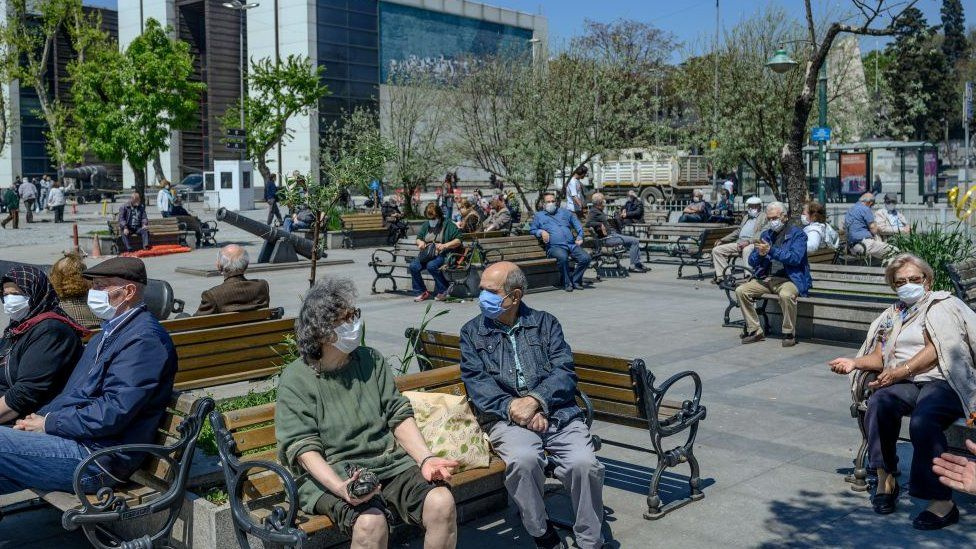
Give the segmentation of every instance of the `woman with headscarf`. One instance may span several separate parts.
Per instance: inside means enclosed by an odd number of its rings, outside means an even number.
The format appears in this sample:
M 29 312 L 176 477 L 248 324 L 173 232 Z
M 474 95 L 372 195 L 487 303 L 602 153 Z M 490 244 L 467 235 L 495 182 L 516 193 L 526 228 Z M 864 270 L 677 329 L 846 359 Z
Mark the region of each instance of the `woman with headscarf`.
M 8 423 L 34 412 L 59 394 L 83 351 L 81 338 L 90 332 L 72 320 L 61 308 L 56 292 L 45 274 L 34 266 L 20 265 L 11 268 L 2 278 L 3 311 L 11 319 L 0 340 L 0 424 Z

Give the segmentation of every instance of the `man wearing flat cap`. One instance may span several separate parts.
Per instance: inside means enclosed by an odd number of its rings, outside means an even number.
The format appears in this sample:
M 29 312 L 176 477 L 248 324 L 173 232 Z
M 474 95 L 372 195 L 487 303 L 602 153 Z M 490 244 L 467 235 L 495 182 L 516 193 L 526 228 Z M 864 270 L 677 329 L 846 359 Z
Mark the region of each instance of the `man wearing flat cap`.
M 0 427 L 0 495 L 31 488 L 49 491 L 73 491 L 74 470 L 91 453 L 104 448 L 125 444 L 151 443 L 170 399 L 177 367 L 177 355 L 170 336 L 147 309 L 143 299 L 143 291 L 147 281 L 145 266 L 140 259 L 120 257 L 105 261 L 83 272 L 92 283 L 87 302 L 94 314 L 103 320 L 101 331 L 91 339 L 61 394 L 37 412 L 17 421 L 13 428 Z M 122 482 L 139 467 L 145 454 L 118 454 L 95 461 L 83 474 L 80 486 L 85 493 L 95 493 L 99 488 Z

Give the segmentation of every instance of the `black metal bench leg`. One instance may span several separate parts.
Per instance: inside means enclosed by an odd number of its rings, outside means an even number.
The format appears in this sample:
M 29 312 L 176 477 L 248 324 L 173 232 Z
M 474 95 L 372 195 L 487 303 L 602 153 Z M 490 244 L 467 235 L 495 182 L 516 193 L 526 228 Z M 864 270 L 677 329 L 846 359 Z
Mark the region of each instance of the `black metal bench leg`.
M 867 452 L 868 444 L 864 414 L 863 412 L 857 412 L 857 422 L 862 437 L 860 445 L 854 461 L 854 468 L 851 474 L 846 476 L 845 480 L 851 484 L 851 490 L 861 492 L 868 490 L 867 475 Z

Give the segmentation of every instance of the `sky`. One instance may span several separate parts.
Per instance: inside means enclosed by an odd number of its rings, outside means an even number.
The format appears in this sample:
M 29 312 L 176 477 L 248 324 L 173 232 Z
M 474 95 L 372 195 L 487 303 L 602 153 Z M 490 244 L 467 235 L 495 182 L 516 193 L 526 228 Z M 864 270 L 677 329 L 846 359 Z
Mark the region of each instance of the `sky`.
M 551 45 L 559 45 L 582 31 L 585 18 L 607 23 L 620 18 L 634 19 L 673 32 L 682 43 L 700 43 L 703 35 L 714 36 L 716 0 L 482 0 L 486 3 L 535 14 L 540 12 L 548 18 Z M 800 20 L 804 17 L 802 0 L 720 0 L 720 26 L 730 27 L 754 14 L 767 5 L 780 5 Z M 942 0 L 920 0 L 916 5 L 924 14 L 930 25 L 939 23 Z M 849 0 L 812 0 L 815 17 L 829 9 L 847 10 L 853 5 Z M 967 27 L 976 24 L 976 0 L 963 0 L 962 4 L 967 16 Z M 876 43 L 883 47 L 885 39 L 863 38 L 861 45 L 864 52 L 874 49 Z

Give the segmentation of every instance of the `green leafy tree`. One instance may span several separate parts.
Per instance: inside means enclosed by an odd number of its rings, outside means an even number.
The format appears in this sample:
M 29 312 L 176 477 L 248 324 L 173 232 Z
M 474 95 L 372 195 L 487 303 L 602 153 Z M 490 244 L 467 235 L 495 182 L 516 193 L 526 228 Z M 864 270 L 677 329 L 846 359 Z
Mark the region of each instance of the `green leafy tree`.
M 373 110 L 358 108 L 346 113 L 325 130 L 321 140 L 319 173 L 292 179 L 280 195 L 283 203 L 293 208 L 308 207 L 314 214 L 317 221 L 313 228 L 313 255 L 310 269 L 309 282 L 310 287 L 315 284 L 322 225 L 335 212 L 343 190 L 366 192 L 370 181 L 382 178 L 386 165 L 393 157 L 393 148 L 380 132 L 378 116 Z
M 89 55 L 111 46 L 107 33 L 101 30 L 101 19 L 97 11 L 83 12 L 81 0 L 7 0 L 6 5 L 6 20 L 0 28 L 0 41 L 3 45 L 1 63 L 6 78 L 18 80 L 36 91 L 40 107 L 36 113 L 46 121 L 45 135 L 49 154 L 59 168 L 82 161 L 85 151 L 81 131 L 75 124 L 70 104 L 62 100 L 48 84 L 48 71 L 54 64 L 55 46 L 61 33 L 68 37 L 69 47 L 74 51 L 79 62 L 83 63 Z
M 917 8 L 909 8 L 894 24 L 895 41 L 887 47 L 894 59 L 885 72 L 885 79 L 893 84 L 888 89 L 889 95 L 886 101 L 890 106 L 888 121 L 889 131 L 893 137 L 933 141 L 941 139 L 943 132 L 943 124 L 950 109 L 955 106 L 951 98 L 954 94 L 946 58 L 935 39 L 938 30 L 929 26 L 922 13 Z
M 193 60 L 186 43 L 169 37 L 170 29 L 162 27 L 158 21 L 149 18 L 143 33 L 132 41 L 123 53 L 114 48 L 102 49 L 69 66 L 74 84 L 72 89 L 75 105 L 74 117 L 83 132 L 87 145 L 102 159 L 119 162 L 124 159 L 134 171 L 136 191 L 145 194 L 147 164 L 165 148 L 172 131 L 190 127 L 198 110 L 198 98 L 205 88 L 205 84 L 192 81 Z
M 321 83 L 322 67 L 314 67 L 308 57 L 289 55 L 286 59 L 277 61 L 266 58 L 251 62 L 247 76 L 248 93 L 244 101 L 245 114 L 246 154 L 256 164 L 266 184 L 271 177 L 267 156 L 270 151 L 280 143 L 286 143 L 293 138 L 293 131 L 287 126 L 291 117 L 308 115 L 322 97 L 329 93 L 327 86 Z M 228 109 L 220 120 L 223 130 L 240 126 L 240 99 Z

